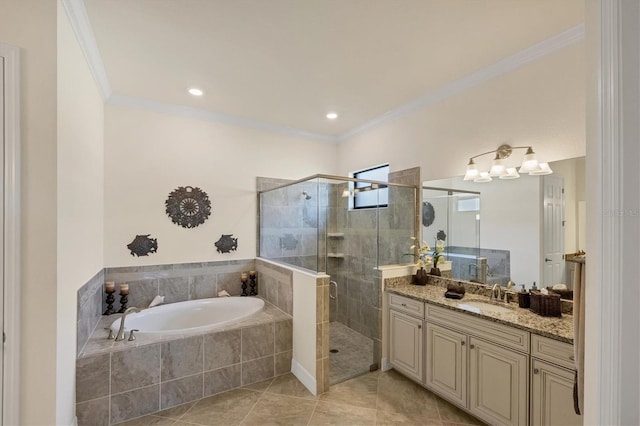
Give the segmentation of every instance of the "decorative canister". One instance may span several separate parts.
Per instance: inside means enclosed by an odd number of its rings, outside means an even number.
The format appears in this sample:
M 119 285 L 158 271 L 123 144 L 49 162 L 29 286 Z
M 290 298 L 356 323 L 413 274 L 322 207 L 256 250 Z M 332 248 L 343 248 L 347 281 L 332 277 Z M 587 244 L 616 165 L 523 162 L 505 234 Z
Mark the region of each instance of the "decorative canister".
M 419 285 L 426 285 L 427 281 L 428 275 L 425 269 L 421 267 L 417 270 L 415 275 L 414 276 L 414 284 Z
M 439 276 L 441 276 L 441 272 L 439 268 L 431 268 L 430 273 L 430 275 Z

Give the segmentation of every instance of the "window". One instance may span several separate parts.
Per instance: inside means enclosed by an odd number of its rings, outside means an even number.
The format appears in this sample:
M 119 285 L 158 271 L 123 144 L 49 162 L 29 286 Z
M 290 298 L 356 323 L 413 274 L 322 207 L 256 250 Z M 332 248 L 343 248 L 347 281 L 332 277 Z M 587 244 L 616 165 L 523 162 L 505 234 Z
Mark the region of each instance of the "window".
M 457 212 L 474 212 L 480 210 L 480 200 L 478 196 L 473 198 L 468 198 L 464 199 L 462 198 L 457 200 Z
M 384 207 L 388 206 L 388 190 L 387 186 L 378 185 L 365 182 L 354 182 L 353 208 L 358 209 Z M 359 179 L 386 182 L 388 181 L 389 165 L 388 164 L 352 173 L 353 177 Z

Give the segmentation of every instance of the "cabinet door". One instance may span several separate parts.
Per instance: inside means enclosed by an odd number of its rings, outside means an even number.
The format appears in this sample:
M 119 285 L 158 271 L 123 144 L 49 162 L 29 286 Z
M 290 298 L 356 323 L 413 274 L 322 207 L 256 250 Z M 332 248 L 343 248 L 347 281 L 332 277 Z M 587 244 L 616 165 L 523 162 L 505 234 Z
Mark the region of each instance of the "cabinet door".
M 467 406 L 467 368 L 466 335 L 430 323 L 426 323 L 426 386 L 438 393 L 458 403 L 463 406 Z
M 422 383 L 423 381 L 423 340 L 422 327 L 423 321 L 394 310 L 390 310 L 389 334 L 390 342 L 390 362 L 393 366 L 407 375 Z
M 573 394 L 574 372 L 533 358 L 532 363 L 532 383 L 531 424 L 535 426 L 544 425 L 561 425 L 565 426 L 576 425 L 582 425 L 582 416 L 575 414 L 573 402 Z
M 526 425 L 528 416 L 527 410 L 528 404 L 528 356 L 475 338 L 469 337 L 469 355 L 470 359 L 469 368 L 470 401 L 469 408 L 473 414 L 491 424 L 518 425 Z

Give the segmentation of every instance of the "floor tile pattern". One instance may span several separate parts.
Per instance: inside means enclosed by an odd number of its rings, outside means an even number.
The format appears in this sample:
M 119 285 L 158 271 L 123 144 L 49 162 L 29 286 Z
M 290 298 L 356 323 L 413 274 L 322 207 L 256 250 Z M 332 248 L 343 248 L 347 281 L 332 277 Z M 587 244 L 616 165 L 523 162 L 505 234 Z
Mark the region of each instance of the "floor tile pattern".
M 218 394 L 187 404 L 125 422 L 118 426 L 171 426 L 256 425 L 262 426 L 277 425 L 373 425 L 413 425 L 430 426 L 484 425 L 483 423 L 392 370 L 387 372 L 375 371 L 332 386 L 329 391 L 319 396 L 314 396 L 290 373 L 245 387 Z

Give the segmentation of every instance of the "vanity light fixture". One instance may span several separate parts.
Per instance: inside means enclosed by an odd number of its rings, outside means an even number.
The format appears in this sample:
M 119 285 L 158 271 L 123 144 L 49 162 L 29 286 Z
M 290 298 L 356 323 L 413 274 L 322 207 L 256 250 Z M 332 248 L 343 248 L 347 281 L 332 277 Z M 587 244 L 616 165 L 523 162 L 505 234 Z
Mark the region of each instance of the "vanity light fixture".
M 334 120 L 337 119 L 338 115 L 336 112 L 330 112 L 326 114 L 326 118 L 330 120 Z
M 520 173 L 527 173 L 531 175 L 544 175 L 554 173 L 547 163 L 539 163 L 531 146 L 526 146 L 512 147 L 507 144 L 503 144 L 498 149 L 476 155 L 470 158 L 464 178 L 465 181 L 473 180 L 475 182 L 488 182 L 492 180 L 492 177 L 498 177 L 501 179 L 515 179 L 520 177 Z M 510 157 L 514 149 L 527 149 L 519 170 L 514 167 L 506 167 L 504 160 Z M 489 172 L 481 172 L 473 160 L 479 156 L 495 153 L 491 168 Z
M 204 94 L 203 90 L 200 89 L 195 87 L 192 87 L 188 89 L 188 91 L 189 93 L 194 96 L 201 96 Z

